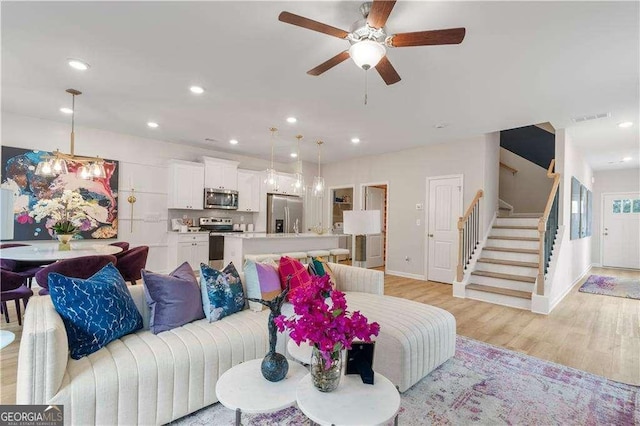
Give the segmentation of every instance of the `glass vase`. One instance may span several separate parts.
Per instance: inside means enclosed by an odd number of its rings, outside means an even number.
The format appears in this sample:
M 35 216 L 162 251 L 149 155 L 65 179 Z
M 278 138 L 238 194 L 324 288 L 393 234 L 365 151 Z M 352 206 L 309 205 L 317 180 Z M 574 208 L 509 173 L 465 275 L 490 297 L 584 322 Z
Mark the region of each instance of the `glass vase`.
M 331 362 L 329 362 L 323 358 L 319 349 L 313 346 L 310 367 L 310 372 L 313 384 L 316 388 L 322 392 L 333 392 L 338 386 L 340 381 L 342 370 L 342 360 L 341 351 L 336 351 L 331 354 Z
M 59 241 L 58 250 L 61 251 L 66 251 L 71 250 L 71 247 L 70 242 L 74 235 L 75 234 L 56 234 L 56 236 Z

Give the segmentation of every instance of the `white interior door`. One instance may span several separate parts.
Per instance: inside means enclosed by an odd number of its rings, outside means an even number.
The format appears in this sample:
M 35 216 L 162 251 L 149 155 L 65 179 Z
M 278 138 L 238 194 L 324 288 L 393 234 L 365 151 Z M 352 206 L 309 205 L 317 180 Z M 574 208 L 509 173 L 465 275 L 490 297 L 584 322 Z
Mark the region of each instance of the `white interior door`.
M 378 210 L 381 212 L 380 216 L 381 224 L 380 228 L 382 232 L 379 234 L 375 234 L 367 235 L 366 248 L 367 257 L 366 262 L 366 268 L 372 268 L 384 266 L 384 239 L 386 231 L 385 228 L 385 211 L 386 203 L 385 190 L 380 188 L 372 187 L 366 187 L 365 192 L 365 210 Z
M 640 268 L 640 193 L 625 193 L 623 194 L 608 194 L 603 197 L 603 221 L 601 229 L 602 235 L 602 260 L 603 266 L 626 268 Z
M 447 177 L 449 178 L 429 179 L 429 190 L 428 235 L 427 242 L 428 246 L 427 275 L 428 280 L 452 284 L 455 277 L 458 246 L 457 220 L 461 215 L 462 181 L 461 177 Z

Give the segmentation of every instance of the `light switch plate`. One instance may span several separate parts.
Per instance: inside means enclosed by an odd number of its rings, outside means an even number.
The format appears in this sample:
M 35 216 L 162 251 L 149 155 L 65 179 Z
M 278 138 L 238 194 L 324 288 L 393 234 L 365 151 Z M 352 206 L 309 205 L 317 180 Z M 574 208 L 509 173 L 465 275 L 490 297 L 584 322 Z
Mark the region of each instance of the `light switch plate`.
M 421 203 L 417 203 L 416 206 L 416 210 L 423 210 L 423 204 Z

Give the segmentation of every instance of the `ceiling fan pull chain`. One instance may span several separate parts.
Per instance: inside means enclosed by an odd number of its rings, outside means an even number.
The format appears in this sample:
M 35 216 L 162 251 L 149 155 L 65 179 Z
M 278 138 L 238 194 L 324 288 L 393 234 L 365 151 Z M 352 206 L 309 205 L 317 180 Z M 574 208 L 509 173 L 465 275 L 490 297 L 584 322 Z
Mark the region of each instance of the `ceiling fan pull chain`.
M 364 101 L 364 105 L 367 105 L 368 97 L 368 78 L 367 80 L 368 71 L 365 71 L 365 88 Z

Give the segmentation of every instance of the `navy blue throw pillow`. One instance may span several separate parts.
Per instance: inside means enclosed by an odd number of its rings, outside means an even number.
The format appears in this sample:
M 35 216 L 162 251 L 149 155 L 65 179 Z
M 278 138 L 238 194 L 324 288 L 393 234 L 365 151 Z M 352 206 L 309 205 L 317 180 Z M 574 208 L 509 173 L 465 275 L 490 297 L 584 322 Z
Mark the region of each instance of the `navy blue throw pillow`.
M 200 277 L 204 312 L 209 322 L 214 322 L 239 311 L 243 310 L 245 302 L 243 288 L 238 272 L 231 262 L 223 271 L 219 271 L 204 264 L 200 264 Z
M 114 265 L 110 263 L 88 279 L 72 278 L 56 273 L 49 274 L 49 292 L 55 308 L 62 318 L 66 329 L 71 359 L 78 359 L 97 351 L 112 341 L 142 328 L 143 322 L 124 280 Z

